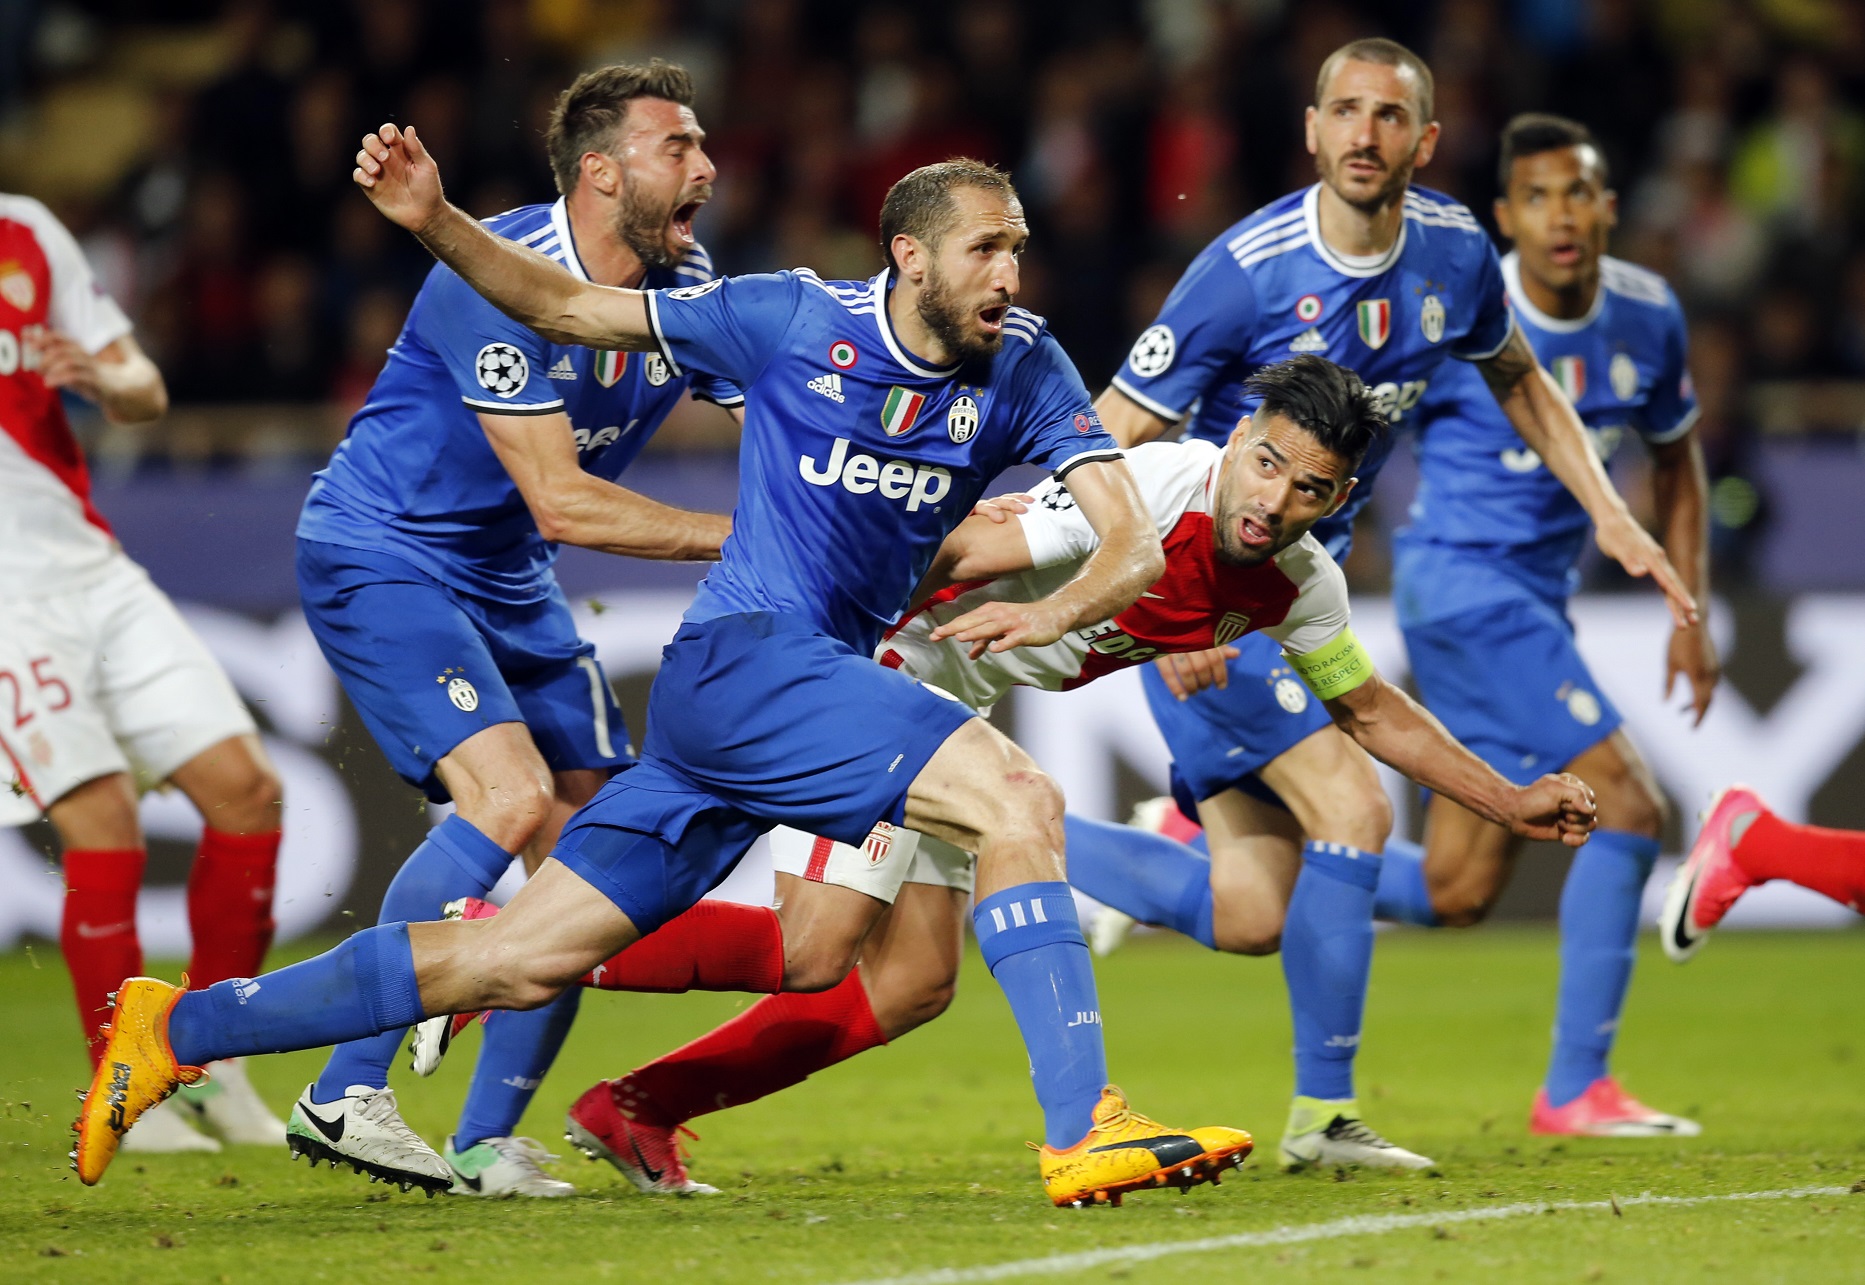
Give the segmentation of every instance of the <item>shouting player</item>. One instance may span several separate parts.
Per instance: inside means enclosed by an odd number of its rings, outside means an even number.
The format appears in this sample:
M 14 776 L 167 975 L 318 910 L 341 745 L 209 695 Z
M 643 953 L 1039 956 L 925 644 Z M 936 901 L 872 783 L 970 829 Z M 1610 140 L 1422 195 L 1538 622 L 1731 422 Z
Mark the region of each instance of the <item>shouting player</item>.
M 164 378 L 135 342 L 130 321 L 96 282 L 76 242 L 45 206 L 26 197 L 0 193 L 0 825 L 23 825 L 47 816 L 60 841 L 65 887 L 59 942 L 72 977 L 81 1028 L 94 1066 L 110 991 L 143 968 L 135 912 L 147 854 L 137 806 L 140 790 L 165 782 L 183 791 L 205 820 L 186 895 L 193 951 L 187 974 L 202 985 L 260 968 L 273 933 L 272 898 L 281 824 L 280 786 L 246 709 L 217 663 L 145 572 L 128 558 L 92 504 L 87 463 L 63 413 L 62 390 L 92 401 L 115 423 L 158 419 L 168 406 Z M 147 1117 L 126 1143 L 141 1151 L 218 1151 L 219 1142 L 188 1127 L 188 1116 L 228 1143 L 277 1143 L 285 1128 L 256 1096 L 237 1061 L 213 1065 L 214 1083 Z
M 1347 499 L 1357 461 L 1386 429 L 1385 416 L 1357 375 L 1320 357 L 1301 356 L 1261 369 L 1248 382 L 1256 407 L 1221 448 L 1200 440 L 1142 445 L 1128 458 L 1166 550 L 1166 571 L 1139 600 L 1106 622 L 1072 632 L 1047 646 L 978 654 L 969 629 L 936 638 L 940 626 L 988 603 L 1032 601 L 1074 576 L 1096 546 L 1096 536 L 1062 481 L 1045 482 L 1016 523 L 971 517 L 947 539 L 933 568 L 932 583 L 951 583 L 882 640 L 876 659 L 985 711 L 1016 684 L 1064 691 L 1161 654 L 1203 651 L 1234 630 L 1260 630 L 1278 642 L 1291 666 L 1352 737 L 1379 758 L 1432 789 L 1465 800 L 1513 831 L 1584 842 L 1592 807 L 1578 781 L 1549 778 L 1519 789 L 1485 767 L 1397 689 L 1382 681 L 1353 639 L 1344 576 L 1308 530 Z M 856 847 L 781 829 L 771 836 L 789 971 L 806 955 L 842 969 L 859 953 L 862 966 L 824 994 L 776 994 L 677 1052 L 586 1092 L 570 1110 L 566 1132 L 588 1155 L 609 1160 L 644 1191 L 706 1191 L 688 1178 L 676 1134 L 693 1116 L 754 1100 L 868 1048 L 893 1040 L 941 1013 L 953 994 L 973 877 L 969 856 L 936 839 L 887 826 Z M 745 947 L 729 923 L 685 936 L 686 977 L 698 978 Z M 667 949 L 651 939 L 621 953 L 592 980 L 606 989 L 629 989 L 643 973 L 635 952 Z M 1352 848 L 1338 845 L 1311 858 L 1361 883 L 1375 878 L 1370 863 Z M 1338 926 L 1342 934 L 1371 931 L 1364 923 Z
M 736 405 L 737 390 L 678 370 L 658 353 L 606 351 L 548 342 L 493 309 L 444 265 L 431 271 L 369 397 L 307 499 L 298 528 L 298 573 L 307 620 L 351 701 L 398 774 L 434 799 L 456 805 L 398 871 L 383 900 L 381 922 L 436 920 L 449 900 L 486 893 L 520 853 L 532 869 L 554 844 L 565 819 L 633 756 L 626 728 L 591 643 L 580 638 L 552 569 L 558 543 L 658 559 L 716 560 L 729 519 L 667 508 L 614 482 L 687 392 Z M 684 69 L 660 63 L 608 66 L 582 75 L 558 99 L 546 140 L 561 199 L 504 213 L 489 223 L 494 235 L 537 250 L 565 280 L 654 288 L 700 285 L 713 277 L 690 226 L 714 179 Z M 376 1178 L 490 1195 L 565 1196 L 572 1189 L 539 1169 L 541 1147 L 511 1135 L 570 1026 L 578 996 L 572 991 L 550 1006 L 494 1017 L 457 1127 L 439 1155 L 402 1122 L 387 1078 L 399 1031 L 340 1046 L 294 1107 L 289 1127 L 293 1152 L 349 1165 Z
M 1565 609 L 1588 533 L 1588 514 L 1527 445 L 1474 374 L 1457 370 L 1436 382 L 1421 404 L 1420 487 L 1396 552 L 1394 599 L 1419 693 L 1448 728 L 1506 777 L 1525 782 L 1548 770 L 1566 770 L 1589 782 L 1598 800 L 1600 828 L 1569 870 L 1560 902 L 1561 974 L 1551 1059 L 1530 1119 L 1536 1133 L 1605 1136 L 1695 1135 L 1695 1122 L 1648 1108 L 1621 1088 L 1607 1067 L 1632 971 L 1641 895 L 1658 852 L 1666 805 L 1655 780 L 1578 651 Z M 1603 461 L 1633 432 L 1650 448 L 1659 529 L 1691 595 L 1701 604 L 1708 594 L 1707 491 L 1686 358 L 1685 324 L 1676 300 L 1660 277 L 1604 253 L 1617 210 L 1602 154 L 1584 125 L 1533 113 L 1511 120 L 1502 137 L 1497 222 L 1515 248 L 1502 265 L 1518 328 L 1576 406 Z M 1520 844 L 1505 831 L 1440 795 L 1429 803 L 1424 860 L 1394 844 L 1382 876 L 1381 917 L 1462 926 L 1482 920 L 1507 885 Z M 1703 620 L 1680 622 L 1668 643 L 1666 692 L 1683 676 L 1700 722 L 1719 678 L 1718 659 Z
M 359 152 L 357 177 L 381 207 L 483 293 L 550 340 L 657 354 L 673 372 L 702 371 L 746 391 L 740 502 L 721 556 L 662 658 L 640 764 L 611 778 L 565 829 L 552 854 L 495 919 L 377 926 L 319 958 L 244 985 L 190 993 L 142 979 L 120 991 L 109 1046 L 82 1111 L 75 1165 L 87 1184 L 102 1176 L 124 1125 L 196 1073 L 191 1063 L 248 1049 L 310 1046 L 372 1034 L 440 1013 L 546 1005 L 596 964 L 689 908 L 736 864 L 758 835 L 779 823 L 859 844 L 879 821 L 909 825 L 979 855 L 979 941 L 1023 1034 L 1047 1137 L 1038 1160 L 1047 1196 L 1057 1204 L 1101 1203 L 1137 1187 L 1206 1182 L 1250 1149 L 1249 1134 L 1225 1128 L 1171 1130 L 1134 1111 L 1108 1080 L 1094 977 L 1062 865 L 1061 793 L 1023 752 L 961 703 L 871 659 L 882 631 L 900 617 L 943 540 L 1005 466 L 1032 461 L 1062 476 L 1100 543 L 1075 576 L 1036 603 L 987 603 L 937 629 L 998 649 L 1048 644 L 1128 607 L 1164 568 L 1160 540 L 1118 449 L 1099 426 L 1082 383 L 1040 318 L 1013 307 L 1026 228 L 1020 203 L 1003 173 L 963 159 L 917 169 L 890 189 L 879 220 L 887 266 L 868 282 L 826 282 L 802 270 L 647 292 L 583 283 L 444 203 L 436 170 L 415 136 L 387 126 Z
M 1683 622 L 1695 612 L 1689 595 L 1659 549 L 1614 492 L 1575 412 L 1509 316 L 1497 253 L 1467 208 L 1410 184 L 1437 146 L 1431 73 L 1418 56 L 1391 41 L 1372 38 L 1337 49 L 1320 68 L 1305 130 L 1320 181 L 1249 216 L 1198 254 L 1097 405 L 1112 435 L 1125 446 L 1183 428 L 1189 435 L 1222 439 L 1245 406 L 1244 377 L 1292 352 L 1321 353 L 1357 371 L 1381 398 L 1397 427 L 1410 423 L 1420 400 L 1451 358 L 1474 365 L 1508 421 L 1594 520 L 1599 545 L 1635 575 L 1653 575 Z M 1361 1122 L 1352 1084 L 1372 935 L 1356 936 L 1352 961 L 1315 944 L 1370 918 L 1375 894 L 1314 858 L 1328 843 L 1354 846 L 1376 867 L 1391 825 L 1390 807 L 1370 762 L 1328 721 L 1268 638 L 1244 637 L 1223 685 L 1179 700 L 1161 671 L 1145 674 L 1149 704 L 1174 758 L 1175 792 L 1194 806 L 1210 846 L 1210 861 L 1171 841 L 1137 842 L 1129 829 L 1069 819 L 1070 881 L 1135 919 L 1177 927 L 1213 948 L 1255 954 L 1281 949 L 1295 1020 L 1296 1095 L 1280 1151 L 1285 1165 L 1352 1163 L 1418 1168 L 1429 1161 L 1380 1137 Z M 1388 439 L 1362 464 L 1355 494 L 1315 534 L 1339 559 L 1350 543 L 1351 524 L 1392 444 Z

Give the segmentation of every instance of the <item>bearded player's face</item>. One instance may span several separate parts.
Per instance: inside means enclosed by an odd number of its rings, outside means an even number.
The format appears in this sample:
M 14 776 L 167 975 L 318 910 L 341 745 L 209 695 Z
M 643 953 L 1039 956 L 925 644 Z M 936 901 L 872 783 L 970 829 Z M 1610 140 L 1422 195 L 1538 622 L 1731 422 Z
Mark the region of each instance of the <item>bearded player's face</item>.
M 1346 204 L 1369 212 L 1383 208 L 1400 200 L 1416 169 L 1429 161 L 1437 136 L 1437 125 L 1420 117 L 1420 87 L 1411 69 L 1349 59 L 1340 63 L 1329 79 L 1319 104 L 1307 110 L 1307 146 L 1315 157 L 1318 176 Z
M 920 319 L 955 359 L 989 358 L 1002 348 L 1004 321 L 1020 287 L 1019 257 L 1029 235 L 1020 203 L 980 188 L 960 187 L 953 194 L 954 218 L 930 254 L 917 305 Z
M 676 267 L 696 244 L 692 221 L 711 195 L 716 172 L 703 147 L 704 137 L 691 108 L 662 99 L 644 98 L 630 101 L 612 155 L 620 167 L 621 187 L 614 214 L 615 235 L 649 268 Z
M 1316 522 L 1338 510 L 1354 486 L 1351 462 L 1323 446 L 1315 436 L 1281 414 L 1261 412 L 1244 418 L 1231 434 L 1215 497 L 1213 520 L 1217 557 L 1234 566 L 1259 566 L 1302 538 Z

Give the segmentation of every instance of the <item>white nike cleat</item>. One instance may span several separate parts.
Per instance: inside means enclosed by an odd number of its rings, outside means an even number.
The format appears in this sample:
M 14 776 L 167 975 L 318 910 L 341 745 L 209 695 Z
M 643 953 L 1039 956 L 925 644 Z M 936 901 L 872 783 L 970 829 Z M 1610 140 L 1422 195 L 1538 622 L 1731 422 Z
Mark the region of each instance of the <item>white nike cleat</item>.
M 428 1078 L 438 1069 L 452 1042 L 476 1018 L 483 1022 L 489 1014 L 480 1012 L 454 1015 L 443 1014 L 423 1019 L 412 1028 L 409 1049 L 412 1070 L 419 1076 Z M 497 908 L 479 898 L 459 898 L 444 904 L 442 921 L 485 918 L 497 914 Z
M 454 1186 L 453 1169 L 400 1118 L 393 1090 L 352 1084 L 340 1100 L 324 1104 L 314 1103 L 310 1085 L 295 1103 L 286 1129 L 288 1146 L 293 1156 L 308 1155 L 313 1169 L 321 1159 L 332 1165 L 348 1164 L 354 1172 L 367 1174 L 372 1180 L 397 1184 L 405 1191 L 419 1185 L 429 1196 Z
M 1088 942 L 1094 957 L 1105 957 L 1116 951 L 1124 944 L 1137 922 L 1133 917 L 1110 906 L 1103 905 L 1091 922 L 1088 934 Z
M 1292 1171 L 1313 1167 L 1356 1166 L 1410 1170 L 1435 1168 L 1435 1161 L 1392 1143 L 1363 1123 L 1355 1099 L 1325 1100 L 1298 1096 L 1292 1103 L 1288 1127 L 1279 1145 L 1279 1160 L 1284 1169 Z
M 542 1164 L 559 1159 L 534 1139 L 519 1137 L 487 1138 L 463 1152 L 456 1152 L 450 1138 L 443 1153 L 456 1178 L 451 1192 L 493 1198 L 520 1196 L 536 1198 L 559 1198 L 575 1195 L 575 1187 L 544 1172 Z
M 205 1130 L 225 1143 L 236 1145 L 279 1145 L 286 1141 L 286 1126 L 266 1105 L 253 1088 L 239 1059 L 225 1059 L 207 1064 L 208 1078 L 191 1085 L 184 1085 L 177 1091 L 175 1103 Z
M 220 1142 L 195 1130 L 190 1125 L 184 1110 L 173 1101 L 160 1103 L 144 1112 L 121 1140 L 119 1151 L 155 1154 L 192 1152 L 213 1153 L 222 1150 Z

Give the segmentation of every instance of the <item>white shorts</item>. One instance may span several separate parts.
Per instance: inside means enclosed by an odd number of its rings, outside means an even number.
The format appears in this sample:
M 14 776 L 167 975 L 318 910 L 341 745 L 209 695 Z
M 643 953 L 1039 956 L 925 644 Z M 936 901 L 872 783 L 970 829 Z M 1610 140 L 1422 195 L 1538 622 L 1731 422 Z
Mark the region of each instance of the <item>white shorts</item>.
M 255 723 L 217 662 L 142 568 L 119 553 L 108 573 L 66 594 L 11 598 L 0 604 L 0 826 L 26 825 L 40 817 L 46 807 L 82 783 L 118 772 L 132 772 L 140 790 L 157 785 L 202 751 L 229 737 L 256 731 Z
M 969 895 L 974 885 L 974 856 L 945 842 L 902 827 L 881 822 L 859 848 L 787 827 L 772 829 L 768 837 L 774 871 L 815 882 L 843 886 L 893 904 L 903 883 L 920 883 L 957 889 Z

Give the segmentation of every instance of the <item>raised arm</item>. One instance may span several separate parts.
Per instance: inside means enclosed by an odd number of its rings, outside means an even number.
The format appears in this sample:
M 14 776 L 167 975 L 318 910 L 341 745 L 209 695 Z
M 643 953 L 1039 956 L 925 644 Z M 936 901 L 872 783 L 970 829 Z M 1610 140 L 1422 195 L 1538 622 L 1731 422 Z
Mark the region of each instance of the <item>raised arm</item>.
M 1638 524 L 1613 486 L 1571 402 L 1542 367 L 1519 327 L 1514 327 L 1499 353 L 1475 363 L 1516 431 L 1580 503 L 1594 522 L 1598 546 L 1634 576 L 1650 576 L 1667 598 L 1678 626 L 1696 622 L 1696 602 L 1658 543 Z
M 1045 598 L 1029 603 L 989 602 L 937 628 L 931 636 L 935 641 L 951 637 L 974 644 L 972 658 L 1025 645 L 1041 646 L 1055 641 L 1070 631 L 1108 620 L 1128 606 L 1165 571 L 1165 558 L 1156 527 L 1146 508 L 1132 474 L 1124 460 L 1111 459 L 1084 463 L 1067 474 L 1068 491 L 1097 535 L 1097 546 L 1073 577 Z M 966 522 L 992 527 L 988 518 L 973 517 Z M 999 530 L 1016 529 L 1015 524 L 1006 523 Z
M 517 321 L 555 343 L 649 352 L 658 347 L 650 326 L 645 295 L 639 291 L 601 286 L 577 280 L 544 256 L 493 234 L 445 199 L 437 167 L 414 131 L 387 124 L 365 137 L 352 177 L 384 216 L 415 235 L 425 247 L 489 301 Z
M 730 517 L 672 508 L 584 471 L 580 466 L 570 421 L 561 413 L 546 416 L 478 415 L 493 450 L 516 484 L 545 539 L 621 555 L 671 561 L 716 561 L 731 526 Z
M 1584 844 L 1595 823 L 1593 792 L 1572 775 L 1545 776 L 1525 787 L 1514 786 L 1456 740 L 1431 714 L 1374 672 L 1357 686 L 1325 702 L 1337 725 L 1372 755 L 1420 785 L 1449 797 L 1472 811 L 1527 838 L 1560 841 L 1574 848 Z

